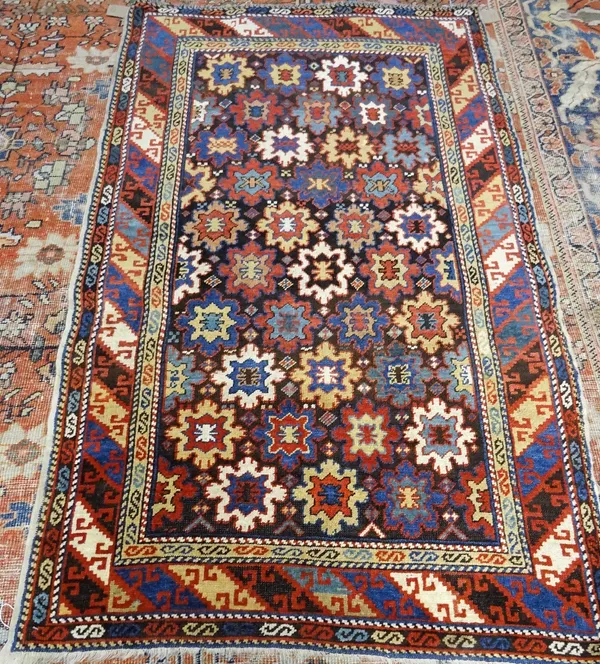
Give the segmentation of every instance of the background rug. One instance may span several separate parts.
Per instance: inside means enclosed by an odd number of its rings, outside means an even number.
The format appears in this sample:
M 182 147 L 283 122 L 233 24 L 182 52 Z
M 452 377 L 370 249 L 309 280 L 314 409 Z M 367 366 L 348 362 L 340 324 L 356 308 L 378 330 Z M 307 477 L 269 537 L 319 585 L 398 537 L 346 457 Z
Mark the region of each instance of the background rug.
M 392 6 L 331 6 L 312 8 L 251 7 L 243 14 L 215 9 L 136 8 L 129 14 L 99 160 L 97 181 L 79 252 L 55 401 L 54 430 L 9 657 L 47 653 L 78 662 L 85 652 L 194 646 L 210 658 L 208 647 L 266 647 L 283 661 L 289 646 L 339 654 L 507 657 L 591 661 L 598 656 L 597 516 L 577 389 L 554 309 L 550 276 L 537 242 L 530 195 L 477 13 L 467 8 L 428 11 Z M 37 256 L 52 266 L 65 255 L 65 245 L 57 240 Z

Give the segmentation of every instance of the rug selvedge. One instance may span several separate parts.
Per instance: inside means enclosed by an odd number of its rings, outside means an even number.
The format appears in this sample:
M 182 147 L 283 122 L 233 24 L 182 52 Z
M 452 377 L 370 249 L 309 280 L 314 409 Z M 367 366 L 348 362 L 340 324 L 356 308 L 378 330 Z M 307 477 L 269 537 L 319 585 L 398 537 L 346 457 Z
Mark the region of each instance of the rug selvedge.
M 125 58 L 96 221 L 84 264 L 78 326 L 70 338 L 69 389 L 61 400 L 61 434 L 55 454 L 43 536 L 34 549 L 36 589 L 26 593 L 27 620 L 18 645 L 27 648 L 116 647 L 181 642 L 294 643 L 372 651 L 442 653 L 460 647 L 479 655 L 529 652 L 556 658 L 594 656 L 597 624 L 591 577 L 598 558 L 594 511 L 581 444 L 576 392 L 552 314 L 551 290 L 537 245 L 515 152 L 487 63 L 479 25 L 468 9 L 433 13 L 389 8 L 390 19 L 355 7 L 356 17 L 318 19 L 324 36 L 277 44 L 276 30 L 291 27 L 269 9 L 257 9 L 246 19 L 212 18 L 209 10 L 188 16 L 149 13 L 144 33 L 140 8 L 130 24 L 129 49 L 144 34 L 149 52 L 162 43 L 156 74 L 129 85 L 134 60 Z M 216 121 L 229 106 L 200 102 L 189 89 L 193 49 L 210 64 L 196 64 L 200 89 L 235 98 L 229 78 L 263 80 L 278 92 L 269 103 L 278 105 L 312 80 L 322 82 L 321 105 L 334 94 L 342 104 L 364 85 L 374 85 L 364 104 L 383 105 L 395 89 L 416 148 L 412 153 L 385 142 L 384 118 L 357 135 L 361 100 L 341 106 L 347 120 L 325 130 L 323 121 L 301 124 L 302 112 L 248 140 L 241 128 Z M 285 181 L 293 182 L 280 221 L 307 225 L 308 233 L 287 238 L 267 232 L 279 207 L 263 205 Z M 170 109 L 166 104 L 163 43 L 179 32 L 176 93 Z M 369 288 L 374 279 L 362 259 L 394 261 L 404 283 L 383 284 L 376 299 Z M 288 528 L 326 539 L 321 554 L 297 558 L 306 539 L 295 536 L 292 546 L 265 543 Z M 176 377 L 164 394 L 165 424 L 156 423 L 160 351 L 167 331 L 168 378 Z M 197 431 L 193 446 L 186 445 L 187 423 L 169 415 L 168 399 L 181 408 L 188 381 L 197 384 L 186 407 Z M 269 431 L 291 423 L 308 431 L 298 453 L 275 442 Z M 183 169 L 183 199 L 177 229 L 171 224 L 184 139 L 193 145 Z M 377 454 L 368 454 L 349 436 L 357 408 L 361 416 Z M 444 454 L 431 448 L 423 434 L 425 426 L 452 437 Z M 92 384 L 84 385 L 87 342 L 92 330 L 97 334 Z M 431 76 L 437 56 L 452 61 L 451 84 Z M 451 45 L 468 57 L 467 35 L 478 48 L 478 62 L 451 60 Z M 502 519 L 483 503 L 486 489 L 501 496 Z M 418 539 L 427 531 L 442 554 L 430 562 L 430 540 L 419 555 Z M 80 583 L 54 582 L 55 565 L 64 565 Z M 119 540 L 114 541 L 119 490 L 126 488 Z M 232 38 L 234 28 L 257 32 L 257 23 L 274 36 Z M 395 506 L 389 486 L 414 503 L 422 492 L 418 508 Z M 163 134 L 167 136 L 163 178 L 155 195 Z M 158 431 L 171 443 L 150 451 L 148 436 Z M 161 598 L 152 592 L 180 584 L 182 597 Z M 275 320 L 284 311 L 301 324 L 290 331 Z M 125 173 L 118 173 L 119 151 L 130 136 Z M 105 298 L 98 331 L 92 324 L 98 294 Z M 208 195 L 219 185 L 226 190 L 229 208 Z M 221 425 L 219 456 L 205 444 Z M 79 487 L 67 479 L 72 464 L 82 464 Z M 204 497 L 191 521 L 185 502 L 200 496 Z M 201 223 L 217 230 L 208 242 L 197 234 Z M 310 57 L 314 48 L 333 54 L 320 64 Z M 349 219 L 371 230 L 348 236 Z M 240 565 L 275 551 L 274 562 Z M 567 464 L 561 472 L 561 434 L 568 446 Z M 147 368 L 135 364 L 136 334 Z M 145 466 L 156 457 L 159 466 L 148 483 Z M 448 195 L 431 153 L 438 149 Z M 126 100 L 133 90 L 139 95 L 128 119 Z M 185 107 L 191 96 L 192 120 L 186 137 Z M 138 399 L 129 435 L 127 404 Z M 418 98 L 430 95 L 436 122 Z M 65 506 L 73 523 L 59 536 Z M 169 317 L 153 313 L 173 297 Z M 124 483 L 126 445 L 134 451 Z M 501 439 L 510 427 L 516 454 Z M 183 607 L 208 615 L 180 618 Z M 503 163 L 495 160 L 494 144 L 503 145 Z M 173 288 L 168 261 L 178 261 Z M 476 393 L 484 418 L 473 417 Z M 114 218 L 109 209 L 118 195 L 122 200 Z M 341 140 L 357 145 L 344 153 L 338 150 Z M 425 41 L 443 35 L 441 50 Z M 432 600 L 441 593 L 448 599 L 442 609 Z M 84 447 L 75 444 L 86 420 Z M 426 186 L 410 185 L 427 171 Z M 261 541 L 244 535 L 264 528 Z M 249 321 L 258 314 L 263 319 L 257 331 Z M 270 596 L 268 583 L 287 592 Z M 419 96 L 417 86 L 427 80 L 430 88 Z M 144 265 L 153 269 L 144 289 Z M 163 540 L 160 548 L 149 541 L 157 533 Z M 521 222 L 513 234 L 511 213 Z M 386 147 L 376 160 L 373 145 Z M 89 400 L 87 418 L 77 414 Z M 542 310 L 535 318 L 533 294 Z M 510 592 L 521 587 L 521 603 Z M 527 274 L 539 282 L 533 292 Z M 248 113 L 247 125 L 261 118 Z

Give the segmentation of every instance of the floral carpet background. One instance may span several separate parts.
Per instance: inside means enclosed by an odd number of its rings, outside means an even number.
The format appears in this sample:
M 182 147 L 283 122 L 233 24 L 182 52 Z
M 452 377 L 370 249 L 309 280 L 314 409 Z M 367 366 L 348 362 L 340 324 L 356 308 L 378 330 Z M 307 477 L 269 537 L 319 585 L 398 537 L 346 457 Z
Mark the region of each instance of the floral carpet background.
M 107 13 L 111 0 L 0 0 L 0 642 L 4 641 L 14 605 L 31 513 L 38 481 L 55 376 L 55 362 L 68 306 L 68 290 L 94 172 L 97 146 L 101 134 L 121 32 L 121 19 Z M 600 0 L 491 0 L 478 0 L 493 48 L 498 75 L 505 92 L 521 142 L 538 215 L 540 235 L 555 273 L 561 307 L 587 402 L 589 428 L 597 478 L 600 478 L 600 439 L 598 423 L 600 396 Z

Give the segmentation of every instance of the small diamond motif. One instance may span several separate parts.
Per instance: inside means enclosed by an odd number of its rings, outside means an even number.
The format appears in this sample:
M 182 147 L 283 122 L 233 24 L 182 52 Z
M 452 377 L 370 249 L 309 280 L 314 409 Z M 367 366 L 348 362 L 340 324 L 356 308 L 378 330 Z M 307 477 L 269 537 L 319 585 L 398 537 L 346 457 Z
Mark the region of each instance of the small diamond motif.
M 331 457 L 335 454 L 337 450 L 337 446 L 334 445 L 331 441 L 327 441 L 321 448 L 325 455 L 329 457 Z
M 282 388 L 282 391 L 289 397 L 290 397 L 298 391 L 298 389 L 297 385 L 290 381 Z
M 212 288 L 216 286 L 221 283 L 221 279 L 220 279 L 214 275 L 212 275 L 204 281 L 204 282 Z
M 337 418 L 334 414 L 330 412 L 325 412 L 319 419 L 319 421 L 323 424 L 328 427 L 335 422 Z
M 294 366 L 297 362 L 292 358 L 288 356 L 286 356 L 279 364 L 286 370 L 287 370 Z
M 248 426 L 250 426 L 256 422 L 258 418 L 254 414 L 253 412 L 249 411 L 248 411 L 240 418 L 242 422 Z
M 355 278 L 351 283 L 354 289 L 358 291 L 360 288 L 364 286 L 364 282 L 360 279 L 359 278 Z
M 363 482 L 363 486 L 370 491 L 374 489 L 377 485 L 377 481 L 371 476 L 367 476 Z M 365 512 L 366 519 L 373 520 L 378 517 L 378 512 L 373 506 L 369 506 Z
M 255 449 L 255 445 L 253 445 L 251 441 L 247 440 L 240 446 L 240 450 L 246 455 L 250 455 L 254 453 L 256 448 Z
M 450 508 L 449 508 L 442 515 L 445 520 L 450 522 L 452 523 L 456 522 L 459 518 L 459 516 L 455 511 Z
M 285 290 L 288 290 L 292 285 L 293 287 L 293 282 L 286 278 L 279 282 L 279 286 Z

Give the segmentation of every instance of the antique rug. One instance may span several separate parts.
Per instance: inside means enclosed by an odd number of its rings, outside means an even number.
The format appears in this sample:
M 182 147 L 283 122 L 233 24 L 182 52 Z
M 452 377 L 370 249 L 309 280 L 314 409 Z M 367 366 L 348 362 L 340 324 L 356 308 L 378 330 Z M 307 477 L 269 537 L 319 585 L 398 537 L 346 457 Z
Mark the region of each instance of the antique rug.
M 247 648 L 235 662 L 296 662 L 300 649 L 337 656 L 430 657 L 586 662 L 600 658 L 598 515 L 577 383 L 556 310 L 553 284 L 536 233 L 534 203 L 491 60 L 482 24 L 473 8 L 431 9 L 368 5 L 249 7 L 244 13 L 215 9 L 135 7 L 127 20 L 91 206 L 82 212 L 83 229 L 55 392 L 54 440 L 47 455 L 20 601 L 5 661 L 100 661 L 138 649 L 168 654 L 191 648 L 206 662 L 231 661 L 231 648 Z

